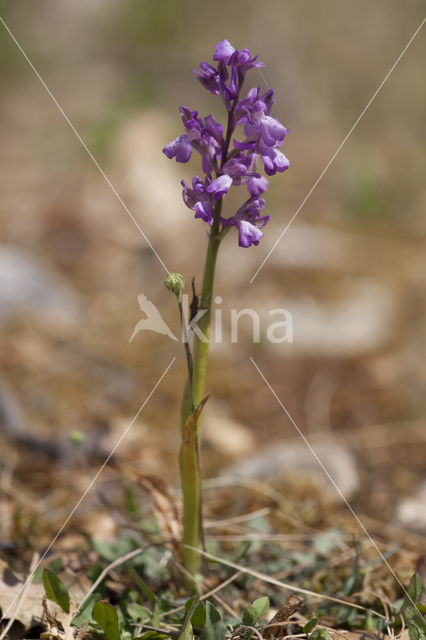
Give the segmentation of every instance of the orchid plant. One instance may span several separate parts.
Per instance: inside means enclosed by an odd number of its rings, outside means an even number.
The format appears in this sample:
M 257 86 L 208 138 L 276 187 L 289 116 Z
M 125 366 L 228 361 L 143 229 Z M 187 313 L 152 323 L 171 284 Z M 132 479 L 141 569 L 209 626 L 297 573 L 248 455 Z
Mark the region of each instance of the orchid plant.
M 165 146 L 163 152 L 169 158 L 181 163 L 188 163 L 194 150 L 201 156 L 202 176 L 195 175 L 190 186 L 182 179 L 184 204 L 209 226 L 209 237 L 199 307 L 200 311 L 199 330 L 194 336 L 193 350 L 184 339 L 188 368 L 188 377 L 183 397 L 181 417 L 182 439 L 180 454 L 180 468 L 183 496 L 183 555 L 185 568 L 193 575 L 199 574 L 201 565 L 198 549 L 202 543 L 201 483 L 199 457 L 200 431 L 199 417 L 205 402 L 204 390 L 209 348 L 209 334 L 215 267 L 219 247 L 225 235 L 234 227 L 238 230 L 238 242 L 240 247 L 248 248 L 252 245 L 258 245 L 270 216 L 262 214 L 266 203 L 262 196 L 268 187 L 268 179 L 258 171 L 258 164 L 262 163 L 264 172 L 268 177 L 284 171 L 289 167 L 289 161 L 280 150 L 288 131 L 271 113 L 275 95 L 271 88 L 262 94 L 260 87 L 245 88 L 246 75 L 251 70 L 265 66 L 248 49 L 236 50 L 226 38 L 217 44 L 212 64 L 203 61 L 194 73 L 204 88 L 221 98 L 227 115 L 225 128 L 212 114 L 203 118 L 185 105 L 179 108 L 185 132 Z M 243 203 L 233 215 L 225 217 L 222 210 L 225 197 L 231 187 L 244 187 Z M 182 310 L 181 297 L 185 279 L 179 274 L 169 274 L 164 284 L 177 295 L 182 320 L 183 336 L 187 335 L 187 324 Z M 234 136 L 239 125 L 243 125 L 244 139 L 238 141 Z

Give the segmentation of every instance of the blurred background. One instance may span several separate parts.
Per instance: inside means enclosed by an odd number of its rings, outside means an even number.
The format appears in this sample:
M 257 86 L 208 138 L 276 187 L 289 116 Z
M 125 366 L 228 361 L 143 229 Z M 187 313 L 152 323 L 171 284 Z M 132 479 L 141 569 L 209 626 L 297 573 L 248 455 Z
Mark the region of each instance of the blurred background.
M 194 219 L 181 200 L 180 180 L 199 172 L 198 158 L 181 166 L 163 156 L 161 147 L 181 133 L 180 104 L 221 116 L 219 101 L 203 89 L 191 72 L 203 60 L 211 60 L 216 42 L 227 37 L 236 48 L 249 48 L 267 64 L 261 74 L 251 71 L 251 83 L 276 90 L 274 114 L 291 130 L 282 149 L 291 160 L 290 170 L 272 179 L 266 201 L 271 220 L 259 247 L 239 249 L 236 234 L 230 233 L 221 247 L 216 284 L 224 319 L 224 343 L 213 345 L 207 387 L 212 396 L 206 408 L 203 462 L 206 477 L 238 476 L 269 482 L 286 495 L 301 521 L 321 528 L 351 517 L 327 482 L 297 432 L 248 358 L 252 356 L 289 412 L 372 532 L 390 530 L 397 538 L 426 532 L 424 460 L 426 451 L 426 302 L 425 133 L 426 85 L 424 81 L 425 31 L 421 30 L 319 184 L 252 284 L 251 278 L 424 17 L 423 1 L 378 0 L 374 2 L 283 0 L 202 3 L 191 0 L 109 0 L 1 2 L 1 15 L 167 267 L 200 285 L 207 238 L 205 225 Z M 4 27 L 0 24 L 0 338 L 1 540 L 37 547 L 55 531 L 175 355 L 177 359 L 116 452 L 118 459 L 176 485 L 179 402 L 185 378 L 185 360 L 181 345 L 156 333 L 142 332 L 128 342 L 141 315 L 136 296 L 142 291 L 160 310 L 174 332 L 179 332 L 174 298 L 163 288 L 164 269 L 78 140 Z M 288 308 L 294 319 L 294 343 L 270 344 L 265 338 L 269 309 Z M 92 494 L 81 506 L 72 524 L 104 535 L 112 525 Z M 242 319 L 237 345 L 230 341 L 229 309 L 254 308 L 262 318 L 262 341 L 253 345 L 250 322 Z M 68 436 L 76 431 L 85 433 L 86 443 L 78 456 Z M 107 469 L 98 482 L 114 496 L 114 477 Z

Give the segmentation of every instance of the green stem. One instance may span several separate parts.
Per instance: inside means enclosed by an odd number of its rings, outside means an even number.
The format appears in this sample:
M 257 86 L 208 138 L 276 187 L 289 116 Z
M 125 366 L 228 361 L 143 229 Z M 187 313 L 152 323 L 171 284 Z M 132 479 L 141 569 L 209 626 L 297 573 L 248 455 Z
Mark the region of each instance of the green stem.
M 196 421 L 190 426 L 191 417 L 193 414 L 191 393 L 189 383 L 186 384 L 182 408 L 182 419 L 183 423 L 182 436 L 182 442 L 179 455 L 179 462 L 183 499 L 183 547 L 182 551 L 184 567 L 189 573 L 195 577 L 201 573 L 200 555 L 191 549 L 187 549 L 186 545 L 197 548 L 200 546 L 201 532 L 201 492 L 200 469 L 198 454 Z M 195 584 L 187 582 L 187 586 L 192 589 Z
M 183 556 L 185 569 L 193 575 L 201 573 L 201 555 L 192 549 L 188 549 L 185 545 L 198 548 L 203 544 L 201 477 L 200 468 L 200 424 L 199 415 L 202 406 L 209 353 L 211 313 L 215 270 L 217 254 L 221 242 L 228 229 L 220 231 L 221 223 L 222 197 L 216 204 L 214 221 L 210 232 L 203 279 L 199 311 L 204 312 L 198 322 L 199 334 L 195 331 L 194 339 L 192 379 L 188 359 L 189 379 L 186 385 L 182 405 L 181 417 L 182 421 L 182 444 L 179 458 L 183 497 Z M 244 79 L 240 77 L 237 95 L 228 114 L 227 130 L 220 169 L 228 159 L 229 147 L 235 125 L 235 111 Z
M 214 221 L 209 238 L 200 302 L 200 311 L 205 311 L 198 323 L 200 336 L 195 333 L 194 340 L 192 385 L 187 381 L 182 402 L 181 417 L 182 436 L 188 420 L 203 399 L 209 351 L 210 325 L 216 259 L 221 239 L 219 234 L 222 199 L 217 204 Z M 201 573 L 201 555 L 194 550 L 186 548 L 187 545 L 197 548 L 201 546 L 203 538 L 202 525 L 202 508 L 200 462 L 199 457 L 200 433 L 200 422 L 197 418 L 196 425 L 196 431 L 190 447 L 183 439 L 179 458 L 183 497 L 183 553 L 184 565 L 187 571 L 193 575 Z
M 200 303 L 200 311 L 206 311 L 197 323 L 202 337 L 195 334 L 194 339 L 194 349 L 193 392 L 194 402 L 196 406 L 200 403 L 203 397 L 210 343 L 210 327 L 214 280 L 216 261 L 218 251 L 221 239 L 218 235 L 222 200 L 220 200 L 217 206 L 215 220 L 209 238 Z

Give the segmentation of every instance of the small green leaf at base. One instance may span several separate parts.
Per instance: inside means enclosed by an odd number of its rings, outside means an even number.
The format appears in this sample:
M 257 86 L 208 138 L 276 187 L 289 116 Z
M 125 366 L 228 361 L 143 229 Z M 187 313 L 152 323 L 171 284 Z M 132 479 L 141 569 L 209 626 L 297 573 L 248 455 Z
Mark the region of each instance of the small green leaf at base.
M 193 628 L 191 622 L 192 617 L 197 607 L 200 603 L 197 597 L 193 597 L 188 600 L 185 606 L 186 610 L 186 614 L 180 634 L 178 640 L 193 640 L 194 635 L 193 632 Z
M 110 603 L 100 600 L 102 601 L 97 602 L 92 611 L 92 617 L 101 628 L 104 631 L 106 640 L 121 640 L 121 637 L 119 629 L 118 618 L 116 610 Z
M 264 596 L 255 600 L 244 612 L 242 617 L 242 621 L 243 625 L 248 626 L 254 626 L 257 621 L 269 610 L 270 606 L 270 602 L 268 597 Z
M 312 618 L 303 628 L 303 632 L 307 634 L 311 632 L 315 627 L 318 623 L 318 618 Z
M 200 640 L 224 640 L 227 630 L 225 625 L 222 621 L 220 612 L 208 601 L 206 603 L 206 619 L 204 628 L 200 635 Z
M 425 590 L 422 579 L 418 573 L 414 573 L 410 581 L 408 589 L 408 593 L 410 597 L 414 604 L 418 604 L 421 600 L 423 594 Z
M 52 570 L 47 568 L 43 570 L 43 585 L 46 593 L 46 597 L 60 606 L 63 611 L 68 614 L 70 610 L 70 598 L 67 589 L 61 580 Z
M 193 640 L 194 635 L 192 626 L 190 622 L 188 622 L 179 636 L 178 640 Z
M 418 628 L 415 626 L 410 626 L 408 631 L 410 640 L 420 640 L 420 634 Z

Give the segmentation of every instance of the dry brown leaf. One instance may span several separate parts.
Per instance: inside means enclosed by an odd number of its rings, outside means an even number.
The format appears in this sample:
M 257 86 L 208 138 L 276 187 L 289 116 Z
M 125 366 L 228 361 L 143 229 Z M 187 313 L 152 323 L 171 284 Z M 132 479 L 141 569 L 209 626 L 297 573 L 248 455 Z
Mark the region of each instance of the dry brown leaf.
M 286 604 L 277 612 L 269 623 L 265 627 L 263 633 L 264 637 L 281 637 L 287 635 L 287 624 L 281 624 L 285 622 L 304 605 L 304 599 L 295 595 L 291 595 L 287 600 Z
M 77 605 L 71 603 L 69 613 L 65 613 L 56 603 L 49 601 L 44 596 L 42 604 L 44 613 L 44 621 L 48 629 L 40 635 L 41 640 L 47 639 L 68 640 L 74 640 L 74 633 L 72 625 L 72 620 L 75 614 L 78 610 Z
M 26 579 L 10 569 L 6 562 L 0 559 L 0 607 L 3 617 L 7 620 L 11 618 L 16 608 L 21 592 L 24 587 Z M 42 584 L 32 583 L 28 586 L 24 601 L 22 603 L 16 620 L 24 625 L 27 629 L 36 624 L 39 624 L 43 617 L 43 611 L 42 600 L 45 594 L 44 589 Z
M 11 570 L 7 563 L 0 559 L 0 608 L 2 616 L 7 620 L 13 615 L 19 601 L 19 596 L 26 582 L 26 578 L 18 573 Z M 46 610 L 42 603 L 45 596 L 45 591 L 42 583 L 32 583 L 27 586 L 25 597 L 19 608 L 16 620 L 29 629 L 37 624 L 46 623 Z M 69 593 L 71 602 L 79 602 L 90 586 L 90 581 L 84 576 L 79 576 L 66 568 L 59 576 L 65 585 Z M 54 609 L 57 622 L 63 623 L 66 615 L 60 610 L 56 611 L 56 604 L 49 602 L 49 607 Z

